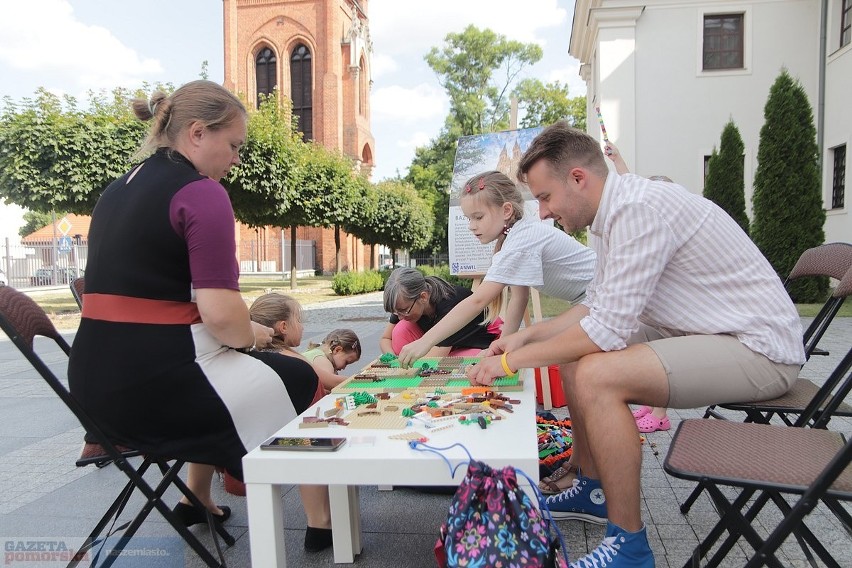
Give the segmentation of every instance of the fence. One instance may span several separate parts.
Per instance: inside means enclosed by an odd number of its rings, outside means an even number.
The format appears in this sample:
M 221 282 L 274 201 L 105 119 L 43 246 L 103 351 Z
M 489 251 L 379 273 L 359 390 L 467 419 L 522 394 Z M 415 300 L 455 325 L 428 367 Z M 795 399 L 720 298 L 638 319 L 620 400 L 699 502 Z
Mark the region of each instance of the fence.
M 52 286 L 68 284 L 73 279 L 83 275 L 86 266 L 88 254 L 88 245 L 86 239 L 80 238 L 75 239 L 66 237 L 50 241 L 12 245 L 8 238 L 4 240 L 0 262 L 0 268 L 6 275 L 9 285 L 16 288 L 39 286 Z
M 243 240 L 240 244 L 240 273 L 273 273 L 288 272 L 291 267 L 291 240 L 266 239 L 264 240 Z M 296 267 L 298 272 L 313 275 L 316 269 L 316 243 L 312 240 L 296 240 Z
M 410 254 L 409 257 L 410 261 L 414 261 L 414 265 L 418 266 L 427 265 L 432 267 L 449 264 L 449 256 L 446 252 L 441 254 Z

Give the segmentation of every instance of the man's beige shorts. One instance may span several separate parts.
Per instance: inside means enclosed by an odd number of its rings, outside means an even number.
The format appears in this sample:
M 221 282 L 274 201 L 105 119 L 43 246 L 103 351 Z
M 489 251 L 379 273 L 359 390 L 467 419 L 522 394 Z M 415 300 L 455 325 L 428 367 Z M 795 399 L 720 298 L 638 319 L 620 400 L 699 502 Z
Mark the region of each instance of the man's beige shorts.
M 668 408 L 694 408 L 713 404 L 767 400 L 781 395 L 788 391 L 797 377 L 800 369 L 798 365 L 776 363 L 746 347 L 736 337 L 729 335 L 688 335 L 664 338 L 657 330 L 643 325 L 639 331 L 628 339 L 628 344 L 645 343 L 656 353 L 666 372 L 670 390 Z

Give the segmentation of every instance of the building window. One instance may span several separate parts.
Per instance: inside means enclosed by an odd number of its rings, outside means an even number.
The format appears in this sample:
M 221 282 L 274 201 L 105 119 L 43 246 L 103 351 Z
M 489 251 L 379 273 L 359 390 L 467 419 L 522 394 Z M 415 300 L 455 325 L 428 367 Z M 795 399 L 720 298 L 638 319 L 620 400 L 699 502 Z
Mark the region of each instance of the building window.
M 256 67 L 257 106 L 259 107 L 262 99 L 266 96 L 272 94 L 277 85 L 277 59 L 273 51 L 268 47 L 263 49 L 257 54 L 255 63 Z
M 843 47 L 849 44 L 852 37 L 852 0 L 842 0 L 841 13 L 840 47 Z
M 367 100 L 368 93 L 367 88 L 366 66 L 363 56 L 359 63 L 359 112 L 362 116 L 366 116 Z
M 833 149 L 834 158 L 833 163 L 832 203 L 831 204 L 831 209 L 840 209 L 844 208 L 845 196 L 844 198 L 845 190 L 846 154 L 846 145 L 844 144 Z
M 704 38 L 703 45 L 703 70 L 744 69 L 744 14 L 715 14 L 704 16 L 703 29 Z
M 303 134 L 305 140 L 312 140 L 312 58 L 309 49 L 303 44 L 298 44 L 292 52 L 290 59 L 291 87 L 291 97 L 293 104 L 293 113 L 297 118 L 297 130 Z

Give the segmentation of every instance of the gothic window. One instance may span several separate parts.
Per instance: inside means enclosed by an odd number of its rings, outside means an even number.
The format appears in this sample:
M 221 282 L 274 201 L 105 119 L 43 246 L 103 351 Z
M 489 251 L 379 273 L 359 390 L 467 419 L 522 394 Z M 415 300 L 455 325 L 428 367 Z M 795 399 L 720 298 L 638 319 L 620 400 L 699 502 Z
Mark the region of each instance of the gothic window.
M 257 96 L 257 106 L 259 107 L 263 97 L 272 93 L 277 85 L 277 59 L 273 51 L 268 47 L 259 51 L 256 57 L 255 64 Z
M 359 69 L 360 67 L 359 76 L 359 112 L 362 116 L 366 116 L 368 91 L 367 86 L 367 78 L 366 74 L 367 70 L 363 56 L 360 60 Z
M 297 128 L 303 135 L 305 140 L 313 140 L 312 127 L 312 58 L 309 49 L 303 44 L 299 44 L 293 49 L 290 59 L 291 87 L 291 97 L 293 105 L 293 112 L 297 119 Z

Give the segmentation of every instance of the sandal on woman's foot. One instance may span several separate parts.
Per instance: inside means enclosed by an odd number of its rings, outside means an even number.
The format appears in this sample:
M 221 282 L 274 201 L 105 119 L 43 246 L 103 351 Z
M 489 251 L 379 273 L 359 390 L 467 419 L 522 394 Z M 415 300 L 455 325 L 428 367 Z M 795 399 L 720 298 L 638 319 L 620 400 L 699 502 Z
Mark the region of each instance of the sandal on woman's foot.
M 632 411 L 633 418 L 637 420 L 651 413 L 653 408 L 649 406 L 641 406 L 639 409 Z
M 662 418 L 657 418 L 650 413 L 635 421 L 636 422 L 639 432 L 644 433 L 649 433 L 657 431 L 668 431 L 671 427 L 669 418 L 665 416 Z
M 578 471 L 576 466 L 565 463 L 554 471 L 548 476 L 541 479 L 539 483 L 539 488 L 541 492 L 548 495 L 560 493 L 570 487 Z M 556 482 L 565 479 L 563 483 L 566 487 L 562 487 Z

